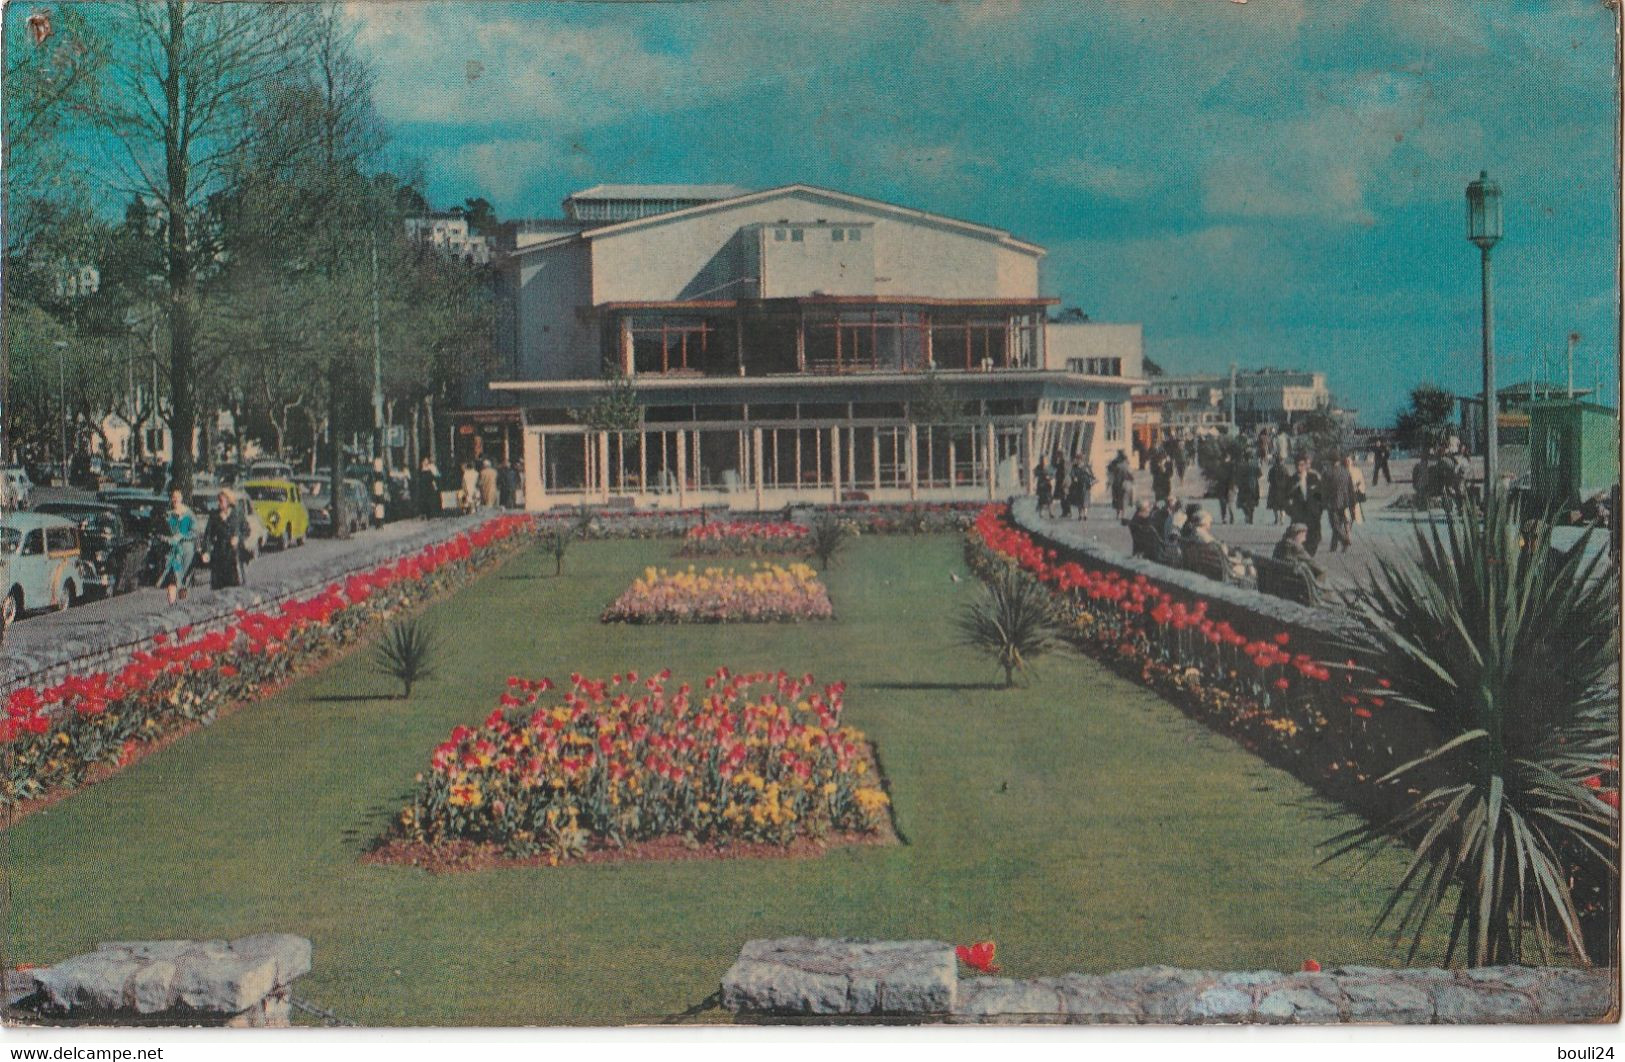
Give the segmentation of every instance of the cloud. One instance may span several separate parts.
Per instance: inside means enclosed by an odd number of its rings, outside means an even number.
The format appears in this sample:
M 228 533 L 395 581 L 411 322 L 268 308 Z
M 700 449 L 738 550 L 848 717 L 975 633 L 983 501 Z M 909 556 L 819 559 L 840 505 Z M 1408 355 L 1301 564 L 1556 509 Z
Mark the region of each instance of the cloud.
M 430 158 L 431 165 L 439 181 L 456 184 L 457 180 L 447 181 L 447 177 L 460 177 L 462 182 L 480 190 L 481 194 L 498 203 L 512 202 L 529 187 L 539 172 L 556 160 L 556 151 L 550 142 L 537 139 L 499 138 L 452 148 L 439 149 Z
M 1143 198 L 1163 184 L 1161 176 L 1148 170 L 1109 163 L 1098 159 L 1072 158 L 1035 167 L 1032 172 L 1032 180 L 1062 187 L 1080 190 L 1105 199 L 1125 201 Z

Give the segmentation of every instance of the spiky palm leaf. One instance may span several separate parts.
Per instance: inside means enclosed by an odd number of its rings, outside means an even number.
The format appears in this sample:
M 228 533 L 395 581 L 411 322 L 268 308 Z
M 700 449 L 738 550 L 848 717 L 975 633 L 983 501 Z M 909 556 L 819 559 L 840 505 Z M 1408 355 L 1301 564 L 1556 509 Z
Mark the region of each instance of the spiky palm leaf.
M 1368 860 L 1389 844 L 1409 848 L 1413 857 L 1380 912 L 1375 929 L 1393 923 L 1396 941 L 1410 935 L 1413 958 L 1429 925 L 1447 904 L 1452 907 L 1445 962 L 1461 949 L 1472 966 L 1523 960 L 1526 930 L 1532 932 L 1543 960 L 1560 940 L 1578 962 L 1589 961 L 1586 929 L 1570 885 L 1574 872 L 1608 884 L 1617 873 L 1618 810 L 1592 785 L 1617 762 L 1618 571 L 1585 540 L 1566 554 L 1552 550 L 1550 524 L 1526 517 L 1521 505 L 1495 492 L 1482 509 L 1472 504 L 1454 521 L 1417 526 L 1415 558 L 1378 557 L 1373 572 L 1349 597 L 1365 631 L 1348 646 L 1380 661 L 1392 683 L 1387 700 L 1401 709 L 1424 713 L 1434 738 L 1431 749 L 1376 782 L 1404 780 L 1421 794 L 1392 821 L 1370 823 L 1333 837 L 1331 859 L 1364 849 Z
M 808 535 L 808 544 L 814 555 L 818 558 L 820 567 L 827 571 L 838 554 L 844 547 L 852 532 L 851 527 L 836 514 L 826 512 L 818 515 L 811 524 Z
M 433 661 L 439 650 L 439 641 L 430 625 L 419 617 L 409 617 L 393 624 L 385 630 L 374 652 L 374 669 L 403 683 L 404 697 L 410 698 L 413 686 L 419 681 L 432 677 L 436 670 Z
M 1026 669 L 1030 663 L 1059 644 L 1058 632 L 1053 617 L 1053 604 L 1049 594 L 1042 586 L 1011 564 L 992 574 L 985 584 L 981 599 L 971 603 L 955 621 L 965 645 L 993 657 L 1004 671 L 1006 688 L 1013 686 L 1015 673 Z

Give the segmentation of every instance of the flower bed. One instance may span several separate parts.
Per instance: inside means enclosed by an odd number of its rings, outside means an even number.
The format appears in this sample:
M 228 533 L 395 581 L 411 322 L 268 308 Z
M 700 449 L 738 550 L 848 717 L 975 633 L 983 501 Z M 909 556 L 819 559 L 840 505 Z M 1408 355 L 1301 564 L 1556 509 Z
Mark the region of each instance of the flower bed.
M 790 522 L 731 521 L 697 525 L 687 532 L 679 556 L 799 556 L 809 553 L 809 529 L 806 525 Z
M 1392 684 L 1369 666 L 1352 659 L 1330 660 L 1303 651 L 1290 631 L 1277 628 L 1241 631 L 1232 621 L 1211 618 L 1207 601 L 1177 597 L 1142 576 L 1091 568 L 1058 556 L 1009 523 L 1006 506 L 987 506 L 977 518 L 967 537 L 967 561 L 981 575 L 997 564 L 1014 563 L 1051 589 L 1067 638 L 1084 651 L 1168 697 L 1193 716 L 1341 800 L 1376 811 L 1388 810 L 1388 793 L 1366 784 L 1431 746 L 1410 712 L 1397 717 L 1386 712 Z
M 642 679 L 635 671 L 598 681 L 573 674 L 561 697 L 550 681 L 511 678 L 499 704 L 479 727 L 457 726 L 435 752 L 383 845 L 399 861 L 412 861 L 402 847 L 484 846 L 512 858 L 544 858 L 553 863 L 665 838 L 680 838 L 696 845 L 771 844 L 883 835 L 889 827 L 889 801 L 863 733 L 840 724 L 844 685 L 817 686 L 811 674 L 794 678 L 783 672 L 737 674 L 721 668 L 696 691 L 686 682 L 669 691 L 670 670 Z
M 885 505 L 844 505 L 832 507 L 831 511 L 850 523 L 860 534 L 921 534 L 959 532 L 966 530 L 985 506 L 984 502 L 937 502 Z
M 46 688 L 25 687 L 10 694 L 0 726 L 0 745 L 7 752 L 0 780 L 0 806 L 14 805 L 78 787 L 94 771 L 120 767 L 139 754 L 145 744 L 170 735 L 186 724 L 209 721 L 226 704 L 253 698 L 361 636 L 371 625 L 464 581 L 487 564 L 531 522 L 526 516 L 506 516 L 397 560 L 264 611 L 239 611 L 230 626 L 204 633 L 183 626 L 173 639 L 161 634 L 119 670 L 71 677 Z
M 606 609 L 601 618 L 603 622 L 656 623 L 704 622 L 795 622 L 833 618 L 833 609 L 826 589 L 812 568 L 799 562 L 786 566 L 776 564 L 752 565 L 748 572 L 720 568 L 694 569 L 674 572 L 650 567 Z

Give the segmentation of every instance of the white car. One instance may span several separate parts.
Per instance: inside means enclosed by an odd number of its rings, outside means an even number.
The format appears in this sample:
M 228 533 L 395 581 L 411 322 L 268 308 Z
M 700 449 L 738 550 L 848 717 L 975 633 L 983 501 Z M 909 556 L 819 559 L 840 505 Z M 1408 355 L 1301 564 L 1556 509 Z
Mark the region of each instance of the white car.
M 25 470 L 19 467 L 12 466 L 0 470 L 4 478 L 4 483 L 0 487 L 0 504 L 6 508 L 25 509 L 31 505 L 33 484 Z
M 247 534 L 246 551 L 251 559 L 261 554 L 264 550 L 268 536 L 266 526 L 255 512 L 251 501 L 244 493 L 233 488 L 226 488 L 232 494 L 234 507 L 244 512 Z M 194 492 L 191 506 L 201 521 L 205 524 L 209 516 L 219 507 L 217 491 Z M 201 537 L 202 522 L 197 531 Z
M 254 479 L 269 479 L 292 480 L 294 476 L 294 471 L 288 463 L 277 460 L 264 459 L 252 462 L 248 467 L 247 473 L 239 478 L 243 481 Z
M 79 527 L 74 521 L 61 517 L 20 512 L 0 519 L 0 594 L 0 629 L 7 627 L 28 612 L 45 608 L 63 610 L 77 603 L 85 596 L 88 574 L 82 558 Z

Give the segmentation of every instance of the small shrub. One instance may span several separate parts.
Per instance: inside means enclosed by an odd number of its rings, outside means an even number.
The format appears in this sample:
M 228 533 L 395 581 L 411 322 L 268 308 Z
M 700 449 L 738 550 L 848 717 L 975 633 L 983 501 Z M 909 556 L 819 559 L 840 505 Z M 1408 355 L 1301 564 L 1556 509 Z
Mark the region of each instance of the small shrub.
M 555 564 L 555 576 L 562 575 L 562 565 L 572 538 L 571 532 L 564 528 L 560 527 L 554 529 L 551 533 L 542 539 L 544 550 L 553 557 Z
M 374 669 L 403 683 L 403 698 L 410 698 L 414 684 L 433 675 L 435 671 L 434 660 L 439 650 L 439 642 L 429 624 L 417 617 L 410 617 L 393 623 L 385 632 L 375 650 Z
M 994 658 L 1005 673 L 1005 689 L 1013 687 L 1015 673 L 1026 669 L 1033 660 L 1056 647 L 1059 642 L 1049 594 L 1042 586 L 1011 564 L 991 574 L 985 585 L 982 598 L 969 605 L 957 621 L 965 645 Z
M 811 525 L 807 538 L 809 549 L 818 560 L 820 568 L 827 571 L 852 534 L 852 527 L 836 514 L 826 512 L 817 516 Z

